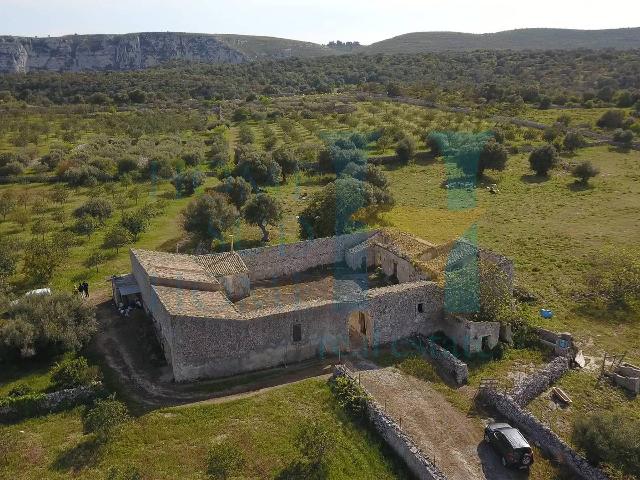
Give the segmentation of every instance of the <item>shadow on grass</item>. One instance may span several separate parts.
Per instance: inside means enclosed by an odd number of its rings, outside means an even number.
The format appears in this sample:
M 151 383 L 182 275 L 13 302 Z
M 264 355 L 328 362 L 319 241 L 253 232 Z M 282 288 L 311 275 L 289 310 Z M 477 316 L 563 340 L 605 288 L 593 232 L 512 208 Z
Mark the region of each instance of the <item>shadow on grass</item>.
M 520 177 L 521 181 L 522 181 L 529 184 L 538 184 L 547 182 L 550 179 L 549 176 L 541 176 L 533 174 L 525 174 Z
M 93 437 L 81 441 L 81 442 L 71 449 L 61 452 L 53 462 L 52 468 L 62 472 L 77 471 L 91 467 L 96 465 L 100 458 L 102 444 Z
M 575 181 L 567 185 L 568 189 L 572 191 L 573 192 L 580 192 L 592 190 L 594 189 L 593 185 L 579 181 Z
M 584 317 L 615 325 L 620 324 L 637 322 L 639 313 L 638 309 L 627 305 L 610 305 L 606 303 L 592 301 L 582 303 L 572 309 L 573 313 Z

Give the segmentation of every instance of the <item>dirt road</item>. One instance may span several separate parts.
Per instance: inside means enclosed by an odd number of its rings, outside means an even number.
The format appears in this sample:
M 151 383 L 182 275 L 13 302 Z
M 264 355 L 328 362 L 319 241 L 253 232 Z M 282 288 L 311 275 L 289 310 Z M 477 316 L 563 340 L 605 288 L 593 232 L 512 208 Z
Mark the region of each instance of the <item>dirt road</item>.
M 428 383 L 407 375 L 392 367 L 379 368 L 369 363 L 358 362 L 349 366 L 358 371 L 362 385 L 380 405 L 386 405 L 387 412 L 397 421 L 401 423 L 402 428 L 425 453 L 431 458 L 450 480 L 483 480 L 522 479 L 528 477 L 525 473 L 508 470 L 503 467 L 497 454 L 483 440 L 483 425 L 479 419 L 470 417 L 452 405 L 439 393 L 430 387 Z

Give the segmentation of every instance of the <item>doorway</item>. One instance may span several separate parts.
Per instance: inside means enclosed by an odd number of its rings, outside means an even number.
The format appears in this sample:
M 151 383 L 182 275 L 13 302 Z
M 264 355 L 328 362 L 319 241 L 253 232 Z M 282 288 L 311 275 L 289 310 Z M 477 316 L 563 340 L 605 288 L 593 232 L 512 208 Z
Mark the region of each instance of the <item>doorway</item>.
M 366 312 L 356 311 L 350 314 L 348 321 L 350 351 L 365 350 L 372 346 L 372 333 L 373 327 L 371 317 Z

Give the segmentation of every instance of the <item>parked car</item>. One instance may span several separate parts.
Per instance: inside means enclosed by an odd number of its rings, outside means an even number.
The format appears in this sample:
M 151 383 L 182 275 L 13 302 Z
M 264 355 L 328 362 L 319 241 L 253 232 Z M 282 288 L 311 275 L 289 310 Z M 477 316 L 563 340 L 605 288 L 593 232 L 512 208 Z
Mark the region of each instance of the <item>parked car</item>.
M 491 423 L 485 429 L 484 439 L 488 443 L 501 455 L 502 463 L 505 467 L 515 467 L 523 469 L 528 469 L 534 462 L 533 452 L 531 446 L 518 429 L 512 427 L 508 424 L 504 423 Z

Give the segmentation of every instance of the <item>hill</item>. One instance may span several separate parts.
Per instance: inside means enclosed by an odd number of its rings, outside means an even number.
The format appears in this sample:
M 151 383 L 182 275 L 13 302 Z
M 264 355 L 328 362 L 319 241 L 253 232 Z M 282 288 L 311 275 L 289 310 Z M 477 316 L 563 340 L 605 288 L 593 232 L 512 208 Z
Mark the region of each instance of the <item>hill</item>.
M 630 28 L 628 29 L 596 30 L 541 29 L 523 29 L 484 34 L 475 34 L 452 32 L 420 32 L 405 34 L 364 47 L 361 51 L 371 54 L 381 53 L 386 54 L 435 52 L 452 50 L 457 51 L 466 51 L 482 49 L 493 50 L 535 50 L 560 49 L 564 50 L 575 49 L 632 49 L 640 47 L 640 28 Z
M 31 71 L 120 71 L 144 69 L 173 61 L 181 61 L 214 64 L 235 64 L 264 59 L 311 58 L 353 53 L 376 54 L 420 53 L 450 51 L 492 50 L 601 49 L 631 49 L 640 47 L 640 28 L 605 30 L 525 29 L 486 34 L 474 34 L 450 32 L 424 32 L 410 33 L 347 51 L 309 42 L 271 37 L 224 34 L 202 34 L 169 32 L 135 33 L 120 35 L 79 35 L 39 38 L 0 36 L 0 73 L 23 73 Z
M 167 32 L 163 33 L 137 33 L 121 35 L 76 35 L 50 38 L 0 37 L 0 72 L 17 73 L 46 70 L 57 71 L 113 70 L 117 71 L 143 69 L 171 61 L 189 61 L 203 63 L 241 63 L 263 58 L 313 57 L 335 54 L 335 50 L 313 43 L 269 37 L 234 35 L 215 35 Z

